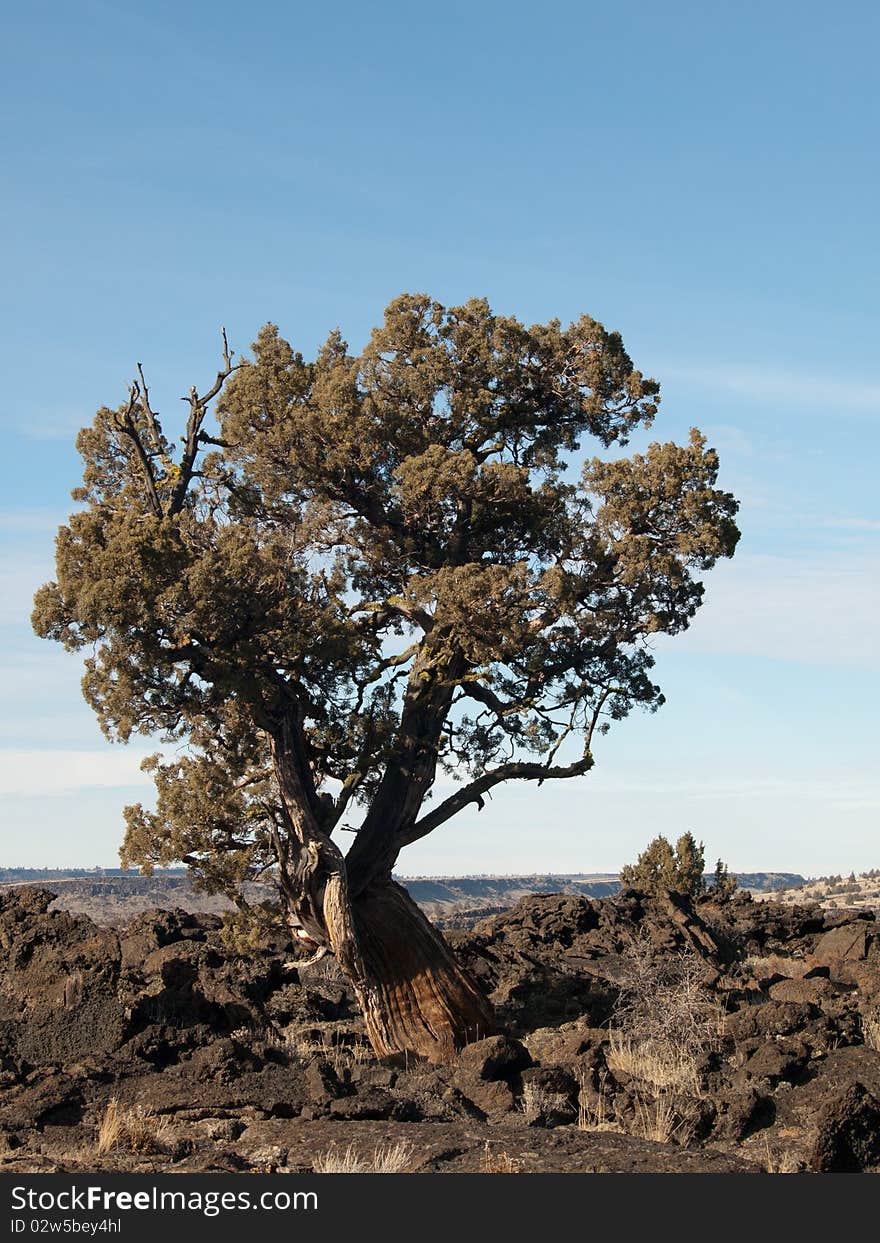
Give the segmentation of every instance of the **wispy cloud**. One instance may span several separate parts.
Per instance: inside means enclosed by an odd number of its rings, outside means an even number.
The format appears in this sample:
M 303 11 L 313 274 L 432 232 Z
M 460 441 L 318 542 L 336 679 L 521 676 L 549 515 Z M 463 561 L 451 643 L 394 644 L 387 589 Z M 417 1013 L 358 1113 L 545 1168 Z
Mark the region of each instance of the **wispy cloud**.
M 30 440 L 63 440 L 72 444 L 79 430 L 90 423 L 93 417 L 85 407 L 61 407 L 52 409 L 42 408 L 27 411 L 5 410 L 0 413 L 0 425 L 18 435 Z
M 725 392 L 759 402 L 828 410 L 846 410 L 880 414 L 880 385 L 867 381 L 857 381 L 825 375 L 807 375 L 793 370 L 750 368 L 720 362 L 707 368 L 671 363 L 659 369 L 659 373 L 667 382 L 674 381 L 706 391 Z
M 880 782 L 863 772 L 857 772 L 810 778 L 802 775 L 788 775 L 777 777 L 750 775 L 732 779 L 715 773 L 702 778 L 692 779 L 667 778 L 661 775 L 641 776 L 604 770 L 600 767 L 590 776 L 591 794 L 613 793 L 615 798 L 667 798 L 682 802 L 746 800 L 763 804 L 768 801 L 779 802 L 788 805 L 794 802 L 822 803 L 840 811 L 861 810 L 880 806 Z
M 880 520 L 867 519 L 856 517 L 842 517 L 838 518 L 829 518 L 819 521 L 819 525 L 826 528 L 864 532 L 880 532 Z
M 56 510 L 24 508 L 0 510 L 0 531 L 23 535 L 42 535 L 55 532 L 60 525 L 66 521 L 67 514 Z
M 52 796 L 89 789 L 151 786 L 150 776 L 140 771 L 140 762 L 149 752 L 143 749 L 116 750 L 109 747 L 105 750 L 57 750 L 17 749 L 0 750 L 0 796 Z
M 719 653 L 735 653 L 824 666 L 853 666 L 875 671 L 880 669 L 880 653 L 876 641 L 876 620 L 880 612 L 880 556 L 873 551 L 843 557 L 830 551 L 809 557 L 741 556 L 716 568 L 707 584 L 706 603 L 687 633 L 675 640 L 677 649 Z

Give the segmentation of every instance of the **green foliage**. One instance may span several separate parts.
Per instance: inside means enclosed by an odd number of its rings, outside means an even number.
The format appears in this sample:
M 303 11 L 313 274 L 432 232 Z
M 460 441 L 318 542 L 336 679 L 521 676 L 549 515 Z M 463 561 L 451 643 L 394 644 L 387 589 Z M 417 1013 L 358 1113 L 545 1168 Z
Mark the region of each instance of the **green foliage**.
M 655 893 L 672 890 L 693 896 L 703 893 L 705 888 L 704 873 L 704 843 L 697 844 L 692 834 L 688 832 L 680 837 L 674 849 L 668 840 L 662 835 L 655 838 L 639 856 L 635 864 L 624 867 L 619 875 L 624 888 L 632 888 L 647 893 Z
M 729 873 L 728 866 L 719 858 L 716 863 L 712 884 L 710 890 L 713 896 L 722 899 L 728 899 L 737 888 L 737 877 Z
M 243 957 L 251 957 L 254 953 L 271 947 L 277 935 L 280 918 L 280 914 L 277 904 L 262 903 L 250 905 L 234 912 L 225 913 L 220 931 L 220 938 L 225 948 L 231 953 Z
M 352 353 L 338 332 L 308 361 L 267 324 L 246 361 L 234 364 L 224 341 L 224 366 L 203 396 L 191 389 L 183 437 L 166 436 L 140 372 L 125 404 L 101 409 L 77 441 L 85 465 L 77 510 L 57 535 L 56 579 L 37 592 L 32 620 L 37 633 L 86 654 L 83 692 L 109 738 L 126 741 L 135 733 L 176 741 L 175 758 L 150 760 L 159 795 L 155 810 L 127 807 L 124 861 L 145 868 L 184 859 L 207 887 L 232 894 L 280 860 L 293 835 L 329 834 L 357 804 L 367 816 L 349 859 L 350 870 L 381 851 L 387 873 L 402 846 L 429 831 L 502 781 L 577 776 L 591 768 L 594 737 L 638 706 L 654 712 L 664 699 L 653 679 L 652 636 L 685 630 L 703 599 L 699 574 L 735 551 L 737 501 L 716 487 L 718 457 L 695 429 L 685 446 L 659 442 L 630 457 L 588 457 L 578 479 L 565 468 L 586 437 L 607 449 L 655 419 L 660 387 L 635 369 L 619 337 L 589 318 L 531 326 L 494 314 L 483 299 L 447 309 L 423 294 L 395 298 L 362 353 Z M 465 784 L 459 792 L 423 812 L 440 768 Z M 284 742 L 288 781 L 279 778 L 279 740 Z

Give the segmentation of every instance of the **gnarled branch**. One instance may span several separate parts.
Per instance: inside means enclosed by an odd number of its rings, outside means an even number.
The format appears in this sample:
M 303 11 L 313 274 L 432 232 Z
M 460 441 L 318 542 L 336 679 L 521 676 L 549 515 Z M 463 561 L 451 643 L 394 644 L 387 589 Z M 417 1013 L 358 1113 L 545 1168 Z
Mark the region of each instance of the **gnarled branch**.
M 564 779 L 584 775 L 593 767 L 593 756 L 587 751 L 580 760 L 566 766 L 551 766 L 534 762 L 511 762 L 488 771 L 456 792 L 400 835 L 399 842 L 401 848 L 425 836 L 444 823 L 473 801 L 482 806 L 482 796 L 497 785 L 510 780 L 537 780 L 539 784 L 548 779 Z

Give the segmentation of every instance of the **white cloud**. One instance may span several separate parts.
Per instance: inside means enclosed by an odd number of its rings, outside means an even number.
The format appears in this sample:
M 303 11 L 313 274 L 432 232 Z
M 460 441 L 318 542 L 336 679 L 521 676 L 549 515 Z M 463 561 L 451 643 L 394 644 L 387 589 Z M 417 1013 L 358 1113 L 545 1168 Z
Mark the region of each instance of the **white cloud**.
M 819 522 L 822 526 L 833 529 L 867 532 L 880 532 L 880 521 L 856 517 L 841 517 L 839 518 L 829 518 Z
M 677 650 L 749 655 L 826 666 L 854 666 L 869 670 L 880 670 L 880 654 L 876 641 L 877 618 L 880 613 L 880 557 L 874 554 L 840 556 L 829 552 L 809 558 L 773 556 L 737 556 L 732 562 L 718 565 L 706 583 L 706 602 L 688 632 L 675 640 Z
M 140 762 L 149 751 L 142 749 L 115 750 L 109 747 L 105 750 L 60 750 L 8 749 L 0 750 L 0 795 L 50 796 L 97 788 L 114 788 L 153 785 L 150 776 L 140 771 Z
M 730 393 L 756 401 L 802 407 L 880 413 L 880 387 L 876 383 L 852 381 L 831 376 L 807 375 L 794 371 L 739 367 L 734 364 L 719 363 L 705 368 L 671 364 L 658 368 L 658 373 L 668 381 L 677 381 L 705 390 Z
M 23 508 L 19 509 L 0 510 L 0 531 L 14 532 L 21 534 L 34 534 L 55 533 L 60 525 L 66 521 L 68 514 L 50 509 Z
M 35 590 L 53 577 L 52 551 L 50 546 L 45 556 L 38 558 L 20 555 L 7 559 L 0 569 L 0 624 L 7 625 L 17 623 L 27 627 L 33 604 Z

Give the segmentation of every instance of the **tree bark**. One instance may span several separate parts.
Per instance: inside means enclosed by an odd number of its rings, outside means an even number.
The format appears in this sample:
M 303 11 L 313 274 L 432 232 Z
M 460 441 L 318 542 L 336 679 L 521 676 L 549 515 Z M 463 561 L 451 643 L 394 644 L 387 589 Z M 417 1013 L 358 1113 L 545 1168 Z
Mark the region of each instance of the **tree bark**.
M 386 799 L 377 801 L 384 811 L 391 792 L 397 797 L 393 815 L 381 822 L 372 807 L 370 827 L 362 830 L 345 859 L 320 822 L 319 805 L 300 737 L 300 722 L 288 714 L 270 737 L 275 771 L 287 815 L 289 832 L 275 834 L 282 906 L 292 933 L 303 930 L 317 945 L 331 950 L 355 991 L 375 1053 L 381 1057 L 410 1051 L 436 1063 L 447 1060 L 468 1042 L 486 1036 L 495 1029 L 491 1005 L 456 960 L 441 934 L 434 928 L 405 890 L 391 879 L 401 821 L 412 816 L 423 798 L 422 784 L 433 779 L 436 757 L 413 743 L 414 760 L 408 782 L 401 765 L 390 765 L 384 783 Z
M 408 1050 L 436 1063 L 449 1060 L 459 1048 L 496 1030 L 491 1005 L 471 978 L 457 962 L 439 931 L 434 928 L 403 887 L 390 880 L 371 885 L 354 900 L 353 913 L 359 952 L 365 975 L 360 983 L 353 980 L 373 1049 L 380 1058 Z

